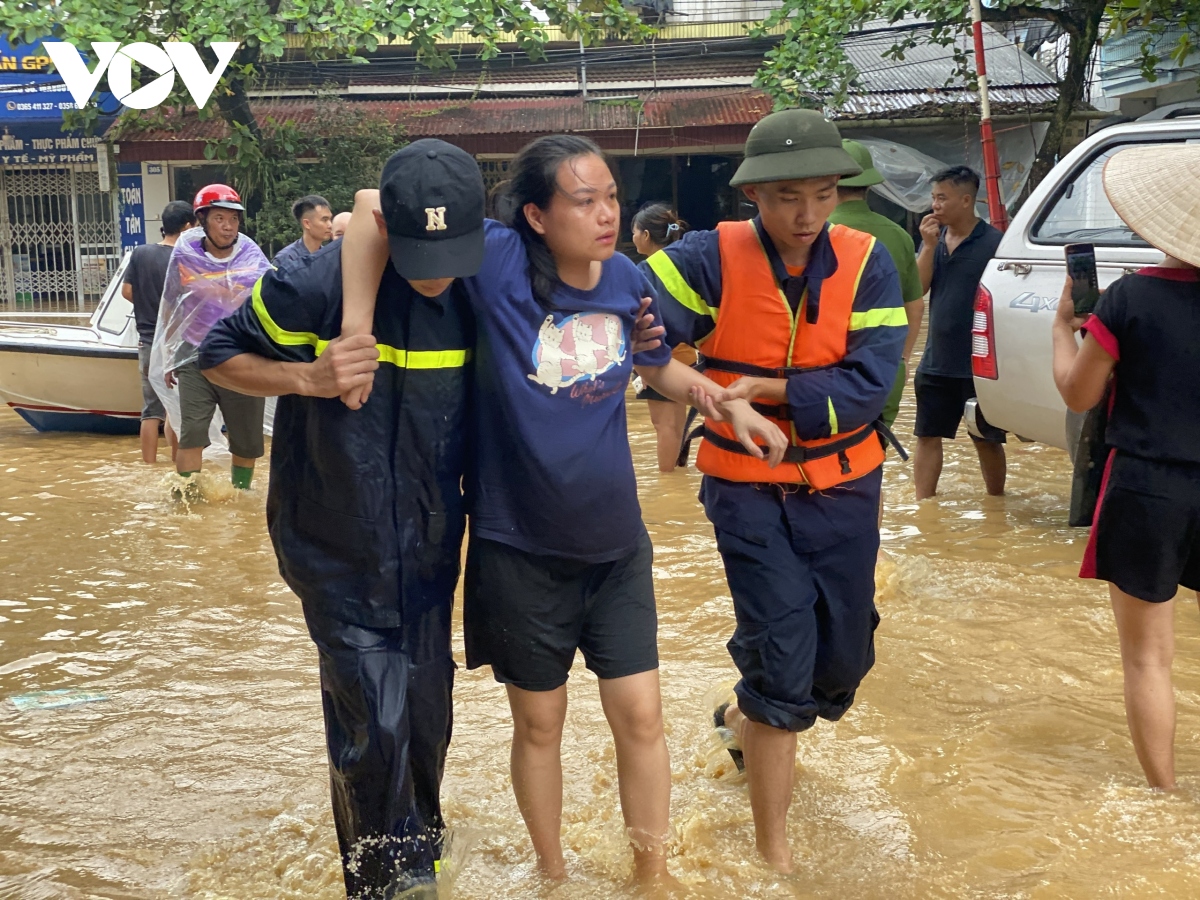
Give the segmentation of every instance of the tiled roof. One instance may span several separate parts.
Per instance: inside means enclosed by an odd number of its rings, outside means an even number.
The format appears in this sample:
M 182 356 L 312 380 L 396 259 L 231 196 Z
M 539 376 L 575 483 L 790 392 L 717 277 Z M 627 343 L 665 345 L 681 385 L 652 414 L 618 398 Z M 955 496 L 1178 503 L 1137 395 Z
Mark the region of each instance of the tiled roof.
M 587 57 L 589 99 L 583 99 L 576 60 L 560 55 L 539 64 L 517 56 L 502 56 L 486 65 L 466 55 L 455 70 L 416 69 L 413 59 L 394 54 L 367 65 L 297 61 L 271 66 L 252 106 L 257 118 L 310 122 L 318 103 L 311 95 L 294 96 L 332 77 L 345 101 L 402 125 L 410 138 L 591 132 L 748 127 L 772 109 L 770 98 L 749 84 L 772 41 L 726 40 L 707 42 L 605 48 Z M 979 98 L 959 83 L 946 87 L 954 71 L 953 50 L 920 42 L 900 60 L 885 59 L 883 53 L 897 41 L 897 32 L 886 30 L 858 34 L 846 42 L 846 50 L 859 71 L 859 88 L 833 115 L 844 120 L 961 116 L 975 109 Z M 995 115 L 1046 112 L 1057 100 L 1055 76 L 996 31 L 985 27 L 992 107 Z M 224 139 L 228 132 L 222 118 L 200 121 L 191 114 L 165 128 L 125 128 L 121 142 L 199 142 Z M 919 39 L 923 25 L 917 23 L 913 32 Z
M 773 108 L 766 94 L 754 89 L 718 89 L 705 91 L 653 92 L 632 97 L 594 97 L 585 101 L 580 96 L 455 100 L 403 100 L 353 101 L 356 107 L 402 124 L 408 137 L 446 137 L 471 134 L 586 132 L 619 129 L 647 129 L 717 125 L 752 125 Z M 126 128 L 120 141 L 198 141 L 223 139 L 228 133 L 224 120 L 215 117 L 201 121 L 190 115 L 176 128 L 140 130 Z M 314 100 L 276 100 L 251 104 L 260 122 L 271 116 L 280 121 L 289 119 L 300 125 L 310 121 L 318 106 Z

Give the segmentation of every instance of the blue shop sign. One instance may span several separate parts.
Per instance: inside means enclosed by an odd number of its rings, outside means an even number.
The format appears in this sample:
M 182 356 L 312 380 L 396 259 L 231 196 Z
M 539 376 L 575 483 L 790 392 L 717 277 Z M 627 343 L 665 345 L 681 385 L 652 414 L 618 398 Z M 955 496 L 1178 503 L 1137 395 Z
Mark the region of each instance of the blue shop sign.
M 129 249 L 146 243 L 143 186 L 143 180 L 140 163 L 118 163 L 118 186 L 120 205 L 120 220 L 122 244 L 122 249 Z
M 61 120 L 63 112 L 76 109 L 73 98 L 59 75 L 51 71 L 52 63 L 41 44 L 24 44 L 12 45 L 0 35 L 0 123 L 34 120 Z M 115 115 L 120 109 L 120 104 L 109 91 L 95 94 L 95 101 L 102 114 Z
M 63 132 L 60 121 L 34 121 L 12 122 L 0 119 L 0 165 L 41 165 L 92 164 L 96 162 L 96 145 L 104 140 L 100 136 L 112 121 L 112 116 L 101 119 L 97 135 L 88 136 L 78 131 Z

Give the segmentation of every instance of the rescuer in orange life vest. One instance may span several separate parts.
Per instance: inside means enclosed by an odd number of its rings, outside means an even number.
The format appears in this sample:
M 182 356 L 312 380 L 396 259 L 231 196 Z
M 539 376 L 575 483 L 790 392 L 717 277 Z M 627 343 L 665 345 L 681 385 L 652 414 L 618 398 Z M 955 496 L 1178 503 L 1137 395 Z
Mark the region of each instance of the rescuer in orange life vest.
M 783 462 L 775 468 L 745 452 L 725 423 L 706 420 L 697 462 L 705 476 L 700 497 L 714 527 L 734 604 L 737 626 L 727 647 L 740 672 L 735 703 L 718 707 L 713 718 L 747 776 L 759 851 L 777 870 L 792 870 L 785 822 L 793 791 L 797 737 L 820 717 L 835 722 L 850 708 L 859 684 L 874 662 L 873 633 L 879 621 L 873 599 L 885 428 L 877 423 L 897 373 L 907 329 L 898 272 L 887 250 L 868 234 L 826 223 L 838 202 L 838 177 L 861 174 L 861 167 L 843 150 L 838 129 L 813 110 L 785 110 L 768 115 L 750 131 L 742 164 L 732 180 L 759 209 L 753 221 L 722 222 L 715 231 L 693 232 L 648 258 L 645 268 L 657 295 L 669 345 L 692 344 L 700 351 L 705 374 L 726 388 L 720 399 L 744 398 L 779 425 L 793 444 Z

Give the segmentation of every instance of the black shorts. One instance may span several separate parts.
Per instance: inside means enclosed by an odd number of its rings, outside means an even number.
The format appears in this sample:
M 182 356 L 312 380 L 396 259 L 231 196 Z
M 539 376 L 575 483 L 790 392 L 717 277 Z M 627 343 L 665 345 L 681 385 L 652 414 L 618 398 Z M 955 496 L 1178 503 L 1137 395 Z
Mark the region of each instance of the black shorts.
M 530 691 L 550 691 L 565 684 L 577 649 L 582 651 L 587 668 L 603 679 L 613 679 L 657 669 L 657 622 L 652 573 L 652 545 L 644 530 L 633 552 L 613 562 L 592 563 L 529 553 L 499 542 L 471 536 L 467 555 L 464 590 L 464 625 L 467 666 L 472 669 L 491 664 L 496 681 Z
M 973 379 L 926 374 L 918 370 L 913 382 L 916 401 L 916 416 L 914 434 L 918 437 L 939 437 L 947 439 L 954 439 L 964 415 L 964 408 L 967 401 L 976 397 Z M 978 424 L 985 443 L 1005 443 L 1007 433 L 987 423 L 980 408 L 978 412 Z
M 1163 602 L 1174 597 L 1179 585 L 1200 591 L 1200 465 L 1154 461 L 1116 452 L 1107 475 L 1081 575 L 1107 581 L 1129 595 L 1151 602 Z

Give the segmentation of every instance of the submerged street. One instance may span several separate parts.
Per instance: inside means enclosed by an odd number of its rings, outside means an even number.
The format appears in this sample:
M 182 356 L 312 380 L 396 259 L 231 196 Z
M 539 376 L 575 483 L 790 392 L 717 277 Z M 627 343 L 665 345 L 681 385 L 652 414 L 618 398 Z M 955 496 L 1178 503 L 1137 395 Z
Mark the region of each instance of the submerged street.
M 724 644 L 733 628 L 731 603 L 710 528 L 696 499 L 697 471 L 659 475 L 646 405 L 631 400 L 629 410 L 644 516 L 654 544 L 666 726 L 673 771 L 674 873 L 697 898 L 772 897 L 898 898 L 1200 896 L 1200 627 L 1194 602 L 1177 604 L 1178 794 L 1147 791 L 1126 731 L 1115 628 L 1103 584 L 1075 578 L 1087 531 L 1066 526 L 1070 466 L 1063 451 L 1010 441 L 1007 498 L 984 498 L 974 453 L 965 437 L 948 446 L 939 499 L 915 504 L 908 466 L 890 457 L 885 472 L 884 560 L 878 571 L 877 663 L 844 721 L 802 734 L 797 794 L 789 821 L 798 874 L 781 879 L 757 863 L 746 788 L 712 738 L 710 697 L 735 677 Z M 170 499 L 167 465 L 143 466 L 135 439 L 36 433 L 7 408 L 0 419 L 0 898 L 336 898 L 343 890 L 328 794 L 316 661 L 296 600 L 279 578 L 264 522 L 265 476 L 244 496 L 213 483 L 211 501 L 188 510 Z M 564 832 L 572 877 L 563 885 L 541 884 L 508 778 L 509 714 L 503 691 L 486 669 L 457 675 L 454 735 L 442 794 L 454 835 L 443 896 L 476 900 L 623 897 L 630 861 L 617 801 L 615 761 L 594 680 L 579 661 L 572 675 L 564 754 Z M 72 707 L 20 710 L 9 698 L 58 689 L 85 692 Z M 896 432 L 911 444 L 913 406 L 908 392 Z M 463 660 L 459 621 L 454 655 Z

